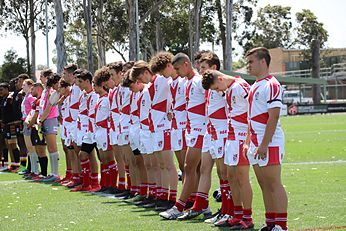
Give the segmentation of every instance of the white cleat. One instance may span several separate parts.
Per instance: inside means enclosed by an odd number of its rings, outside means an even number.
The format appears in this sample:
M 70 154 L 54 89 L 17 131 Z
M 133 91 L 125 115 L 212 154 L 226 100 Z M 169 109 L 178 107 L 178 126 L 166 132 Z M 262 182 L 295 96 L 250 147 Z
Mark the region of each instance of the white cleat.
M 176 220 L 179 216 L 183 215 L 183 212 L 181 212 L 176 208 L 178 207 L 174 206 L 172 208 L 160 213 L 159 212 L 159 216 L 160 216 L 165 219 L 170 220 Z

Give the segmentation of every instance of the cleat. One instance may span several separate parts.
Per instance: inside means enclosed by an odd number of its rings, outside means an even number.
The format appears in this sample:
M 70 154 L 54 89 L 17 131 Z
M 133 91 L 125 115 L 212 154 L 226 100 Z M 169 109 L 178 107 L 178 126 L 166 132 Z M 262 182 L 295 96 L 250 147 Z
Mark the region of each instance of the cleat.
M 61 178 L 58 176 L 51 175 L 41 180 L 40 182 L 47 183 L 52 183 L 56 180 Z
M 155 208 L 156 204 L 156 200 L 155 197 L 151 197 L 151 198 L 149 197 L 147 201 L 143 201 L 143 205 L 138 205 L 144 208 Z
M 288 230 L 284 230 L 281 226 L 277 225 L 276 225 L 270 230 L 273 231 L 286 231 Z
M 40 182 L 45 176 L 41 175 L 36 175 L 38 176 L 35 176 L 31 179 L 36 182 Z
M 73 180 L 69 182 L 66 186 L 66 187 L 71 188 L 71 189 L 80 185 L 82 184 L 80 183 L 82 182 Z
M 116 196 L 114 197 L 121 199 L 129 194 L 130 194 L 130 192 L 126 190 L 122 191 L 121 191 L 113 196 Z
M 5 166 L 2 167 L 0 167 L 0 172 L 3 172 L 9 168 Z
M 239 224 L 236 224 L 230 227 L 230 230 L 244 230 L 251 229 L 255 226 L 254 225 L 252 221 L 249 221 L 245 219 L 241 220 L 237 223 Z
M 219 220 L 223 217 L 223 214 L 221 214 L 221 210 L 218 210 L 217 212 L 213 214 L 211 218 L 205 220 L 204 222 L 209 224 L 213 224 Z
M 91 187 L 90 185 L 86 186 L 80 185 L 70 190 L 70 192 L 79 192 L 88 191 L 92 188 Z
M 226 214 L 222 216 L 221 219 L 217 220 L 219 221 L 214 222 L 214 225 L 217 227 L 229 227 L 228 221 L 233 218 L 230 215 Z
M 101 188 L 101 186 L 99 185 L 91 185 L 90 191 L 89 189 L 88 192 L 93 192 L 91 193 L 99 191 Z
M 154 201 L 154 197 L 147 197 L 145 198 L 141 201 L 134 202 L 134 205 L 139 206 L 143 206 L 147 204 L 152 203 Z
M 165 219 L 170 220 L 176 220 L 179 216 L 183 215 L 183 212 L 181 212 L 176 208 L 178 207 L 174 206 L 172 208 L 160 213 L 159 212 L 159 216 Z
M 271 231 L 274 227 L 274 225 L 273 225 L 269 227 L 268 228 L 267 224 L 263 224 L 259 229 L 259 231 Z
M 210 217 L 212 214 L 212 213 L 209 207 L 208 208 L 200 210 L 201 211 L 194 211 L 193 209 L 187 210 L 187 211 L 183 213 L 184 214 L 180 216 L 176 219 L 179 220 L 189 220 L 199 216 L 199 215 L 203 214 L 205 217 L 208 216 Z
M 184 210 L 188 210 L 192 208 L 194 204 L 194 202 L 189 201 L 187 202 L 186 203 Z
M 134 197 L 128 200 L 128 202 L 132 203 L 141 202 L 145 200 L 147 198 L 145 196 L 141 195 L 137 194 L 139 195 L 137 195 Z
M 156 200 L 155 212 L 156 211 L 160 212 L 165 211 L 169 209 L 168 206 L 169 205 L 165 202 L 169 202 L 168 201 L 160 199 Z

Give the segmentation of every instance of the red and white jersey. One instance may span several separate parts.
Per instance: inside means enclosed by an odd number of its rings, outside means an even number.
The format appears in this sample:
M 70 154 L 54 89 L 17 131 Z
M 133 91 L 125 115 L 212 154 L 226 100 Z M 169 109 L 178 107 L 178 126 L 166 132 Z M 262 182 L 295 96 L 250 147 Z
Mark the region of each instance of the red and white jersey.
M 143 130 L 149 130 L 153 131 L 153 127 L 151 117 L 151 103 L 152 105 L 151 99 L 148 88 L 148 85 L 145 84 L 143 89 L 141 93 L 140 91 L 139 97 L 137 103 L 139 111 L 140 128 Z
M 87 130 L 88 122 L 88 118 L 87 101 L 87 97 L 86 93 L 82 91 L 82 93 L 79 99 L 79 112 L 77 120 L 77 126 L 80 131 L 83 127 L 83 130 Z
M 166 78 L 160 75 L 155 75 L 148 89 L 151 99 L 151 116 L 152 118 L 154 131 L 159 131 L 166 130 L 171 128 L 171 123 L 168 119 L 167 113 L 168 113 L 170 106 L 171 99 L 170 98 L 170 89 L 169 87 L 171 79 L 170 78 Z
M 71 122 L 73 121 L 77 121 L 78 116 L 79 112 L 79 103 L 80 97 L 83 93 L 79 87 L 75 84 L 73 84 L 71 88 L 69 100 L 69 115 Z
M 249 104 L 248 116 L 250 121 L 251 140 L 255 146 L 258 146 L 262 141 L 263 136 L 266 128 L 269 115 L 268 110 L 272 108 L 282 108 L 282 95 L 283 91 L 281 85 L 274 76 L 269 75 L 267 77 L 257 80 L 251 87 L 248 98 Z M 284 138 L 283 132 L 281 128 L 280 121 L 278 121 L 271 143 L 275 143 L 278 141 L 282 142 Z
M 172 104 L 171 104 L 173 116 L 172 121 L 172 128 L 175 129 L 185 129 L 186 127 L 187 122 L 186 101 L 186 97 L 185 93 L 187 80 L 186 79 L 181 77 L 178 77 L 172 81 L 170 85 L 170 89 L 172 101 Z
M 227 112 L 227 107 L 226 100 L 222 93 L 214 90 L 210 90 L 209 92 L 208 90 L 207 107 L 207 113 L 209 120 L 211 123 L 213 139 L 215 140 L 218 139 L 226 138 L 227 136 L 227 127 L 228 123 Z
M 119 102 L 119 86 L 118 86 L 113 89 L 111 89 L 109 93 L 109 97 L 111 108 L 110 106 L 111 111 L 110 124 L 112 130 L 114 131 L 118 129 L 119 129 L 120 113 L 119 108 L 118 104 L 119 106 L 118 100 Z
M 119 102 L 118 106 L 120 113 L 120 118 L 119 122 L 120 126 L 119 125 L 120 131 L 120 133 L 129 131 L 131 115 L 130 112 L 130 96 L 131 92 L 129 88 L 125 87 L 119 86 Z
M 193 131 L 201 134 L 205 134 L 208 121 L 206 113 L 206 100 L 208 93 L 202 86 L 201 76 L 196 73 L 195 76 L 188 80 L 186 86 L 187 118 L 187 132 Z
M 63 125 L 65 121 L 65 120 L 68 116 L 68 108 L 69 96 L 67 96 L 64 100 L 60 108 L 60 124 Z
M 88 132 L 89 132 L 93 133 L 95 130 L 95 121 L 96 115 L 95 108 L 96 110 L 96 105 L 99 99 L 99 95 L 93 91 L 87 93 L 87 101 L 88 119 Z
M 231 83 L 228 87 L 226 91 L 226 98 L 228 106 L 230 119 L 229 122 L 229 127 L 228 138 L 234 141 L 235 137 L 235 129 L 237 133 L 241 132 L 245 134 L 239 134 L 243 136 L 246 134 L 248 127 L 248 97 L 250 86 L 245 80 L 239 77 L 236 77 L 236 80 Z
M 108 96 L 108 94 L 106 94 L 104 95 L 99 97 L 99 98 L 96 105 L 95 106 L 95 123 L 97 127 L 100 127 L 108 129 L 109 127 L 110 108 L 110 104 Z
M 139 111 L 138 104 L 139 96 L 142 94 L 138 92 L 137 93 L 131 92 L 130 101 L 130 107 L 131 121 L 131 125 L 137 125 L 137 127 L 140 123 L 139 118 Z

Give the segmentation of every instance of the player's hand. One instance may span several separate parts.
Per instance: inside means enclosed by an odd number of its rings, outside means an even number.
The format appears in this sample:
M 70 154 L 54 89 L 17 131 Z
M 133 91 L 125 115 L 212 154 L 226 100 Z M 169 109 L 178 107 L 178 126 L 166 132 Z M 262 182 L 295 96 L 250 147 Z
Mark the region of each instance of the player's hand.
M 256 159 L 262 159 L 262 160 L 266 159 L 267 155 L 267 153 L 268 147 L 265 147 L 261 145 L 256 149 L 254 157 Z
M 244 156 L 246 156 L 248 152 L 249 148 L 249 145 L 244 142 L 243 145 L 242 151 Z
M 171 121 L 173 117 L 173 113 L 172 112 L 168 112 L 167 115 L 168 120 Z

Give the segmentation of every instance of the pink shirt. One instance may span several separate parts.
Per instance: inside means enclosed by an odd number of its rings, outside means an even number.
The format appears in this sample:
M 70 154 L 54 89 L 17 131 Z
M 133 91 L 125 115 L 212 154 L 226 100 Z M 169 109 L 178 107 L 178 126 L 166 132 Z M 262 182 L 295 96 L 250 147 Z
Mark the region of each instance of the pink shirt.
M 23 100 L 21 105 L 22 119 L 24 121 L 31 111 L 33 102 L 37 99 L 30 94 L 32 93 L 27 93 L 29 94 L 26 94 Z
M 45 89 L 42 93 L 41 97 L 40 104 L 39 118 L 41 118 L 45 109 L 46 109 L 49 102 L 49 97 L 54 91 L 51 87 L 49 90 Z M 57 118 L 59 113 L 58 111 L 58 107 L 56 106 L 52 106 L 50 111 L 46 119 L 48 119 Z

